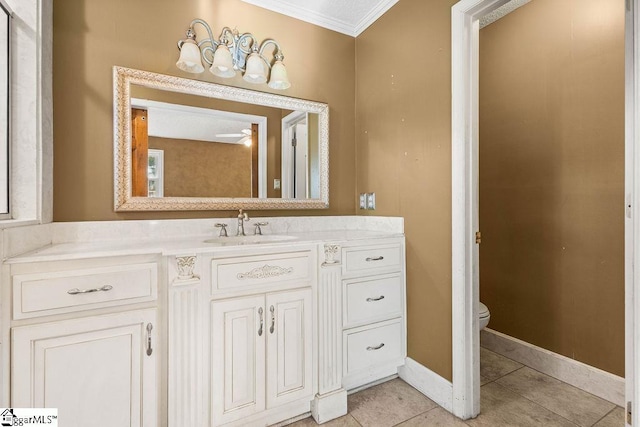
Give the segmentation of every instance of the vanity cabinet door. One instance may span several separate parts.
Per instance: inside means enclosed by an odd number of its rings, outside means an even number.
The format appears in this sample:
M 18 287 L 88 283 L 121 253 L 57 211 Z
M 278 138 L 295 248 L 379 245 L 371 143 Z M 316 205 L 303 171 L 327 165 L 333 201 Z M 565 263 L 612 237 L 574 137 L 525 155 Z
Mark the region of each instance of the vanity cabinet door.
M 211 404 L 213 425 L 215 426 L 242 419 L 265 409 L 265 341 L 268 330 L 264 306 L 265 300 L 264 295 L 211 302 L 212 321 L 211 332 L 212 343 Z
M 312 395 L 312 289 L 301 289 L 301 290 L 267 294 L 266 303 L 268 324 L 267 351 L 267 407 L 270 408 Z
M 15 407 L 39 407 L 58 408 L 59 424 L 71 427 L 98 426 L 157 426 L 156 355 L 156 309 L 151 309 L 12 328 L 12 395 L 11 404 Z M 148 355 L 149 335 L 151 339 L 151 351 Z M 151 324 L 151 336 L 147 329 Z

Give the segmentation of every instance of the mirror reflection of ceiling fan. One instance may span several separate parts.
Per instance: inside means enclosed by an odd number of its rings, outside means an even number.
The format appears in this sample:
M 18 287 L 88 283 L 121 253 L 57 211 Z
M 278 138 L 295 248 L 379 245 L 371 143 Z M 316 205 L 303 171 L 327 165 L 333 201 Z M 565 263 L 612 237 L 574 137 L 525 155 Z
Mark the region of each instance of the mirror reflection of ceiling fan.
M 216 134 L 216 137 L 223 138 L 233 138 L 242 138 L 235 143 L 239 144 L 243 144 L 248 147 L 252 145 L 252 133 L 251 129 L 242 129 L 240 133 L 238 133 Z

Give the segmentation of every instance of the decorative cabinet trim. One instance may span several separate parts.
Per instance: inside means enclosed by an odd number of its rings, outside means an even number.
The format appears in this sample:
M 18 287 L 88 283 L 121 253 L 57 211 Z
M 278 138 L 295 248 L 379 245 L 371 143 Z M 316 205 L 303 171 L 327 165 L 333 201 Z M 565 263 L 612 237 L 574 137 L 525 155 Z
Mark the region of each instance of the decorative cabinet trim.
M 342 313 L 340 308 L 342 304 L 342 288 L 340 267 L 330 267 L 321 269 L 318 282 L 318 350 L 319 356 L 318 360 L 319 366 L 319 395 L 327 394 L 342 389 Z
M 178 281 L 182 281 L 198 279 L 200 278 L 193 273 L 196 264 L 197 256 L 195 255 L 188 255 L 184 256 L 176 256 L 176 265 L 178 274 L 177 279 Z
M 317 270 L 317 258 L 316 253 L 308 250 L 301 250 L 292 252 L 277 253 L 213 259 L 211 263 L 211 278 L 212 294 L 221 294 L 242 291 L 259 288 L 263 290 L 280 289 L 305 286 L 315 279 L 314 266 Z
M 238 273 L 236 277 L 240 280 L 247 279 L 262 279 L 275 277 L 287 275 L 293 273 L 294 270 L 293 267 L 285 268 L 278 266 L 274 266 L 265 264 L 264 266 L 255 268 L 245 273 Z
M 325 244 L 324 247 L 325 260 L 322 264 L 323 267 L 333 265 L 340 265 L 340 246 L 335 244 Z
M 168 334 L 169 338 L 168 353 L 170 367 L 168 371 L 168 426 L 188 425 L 199 426 L 206 425 L 204 419 L 207 412 L 206 404 L 207 400 L 204 390 L 206 390 L 204 349 L 203 337 L 206 332 L 202 314 L 203 306 L 206 302 L 200 285 L 197 283 L 191 287 L 184 286 L 171 289 L 169 293 L 169 311 Z

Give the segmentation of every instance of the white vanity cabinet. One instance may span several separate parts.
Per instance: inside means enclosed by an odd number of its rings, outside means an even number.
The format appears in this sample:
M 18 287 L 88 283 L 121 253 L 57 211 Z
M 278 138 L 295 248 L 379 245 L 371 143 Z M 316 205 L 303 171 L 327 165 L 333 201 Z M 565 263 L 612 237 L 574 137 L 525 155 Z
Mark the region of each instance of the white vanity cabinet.
M 318 311 L 318 360 L 319 380 L 318 391 L 312 407 L 312 414 L 316 421 L 323 423 L 347 414 L 347 391 L 360 388 L 397 374 L 400 366 L 404 365 L 406 354 L 405 253 L 404 236 L 388 238 L 337 240 L 323 243 L 324 259 L 319 266 L 317 301 Z
M 109 420 L 109 425 L 130 426 L 154 426 L 157 412 L 156 392 L 155 358 L 148 356 L 145 349 L 148 335 L 147 325 L 156 325 L 156 310 L 142 310 L 105 316 L 98 316 L 12 328 L 12 407 L 58 408 L 59 424 L 72 427 L 82 427 L 92 425 L 102 425 L 103 420 Z
M 227 241 L 202 237 L 177 240 L 74 243 L 49 246 L 2 262 L 1 328 L 2 388 L 0 398 L 5 406 L 57 408 L 61 426 L 173 427 L 235 427 L 276 425 L 311 413 L 319 424 L 347 414 L 347 393 L 396 374 L 406 355 L 405 248 L 400 226 L 389 232 L 358 230 L 362 218 L 356 218 L 353 227 L 273 238 L 240 237 Z
M 212 302 L 211 308 L 212 318 L 212 399 L 213 425 L 220 425 L 239 420 L 267 409 L 271 409 L 306 397 L 310 400 L 312 396 L 312 325 L 311 288 L 237 298 Z
M 263 248 L 258 246 L 209 254 L 177 256 L 169 260 L 169 409 L 169 426 L 226 426 L 271 425 L 308 412 L 316 391 L 317 371 L 314 367 L 315 329 L 314 294 L 317 272 L 317 245 L 304 244 Z
M 343 387 L 350 390 L 386 377 L 397 374 L 397 368 L 403 364 L 406 356 L 405 260 L 403 238 L 377 242 L 368 242 L 360 245 L 352 244 L 346 245 L 342 250 L 342 293 Z
M 81 427 L 91 425 L 156 426 L 158 422 L 158 384 L 157 359 L 160 328 L 158 324 L 156 304 L 158 263 L 153 257 L 118 257 L 54 262 L 17 263 L 9 265 L 13 296 L 11 331 L 11 405 L 15 407 L 57 408 L 60 425 Z

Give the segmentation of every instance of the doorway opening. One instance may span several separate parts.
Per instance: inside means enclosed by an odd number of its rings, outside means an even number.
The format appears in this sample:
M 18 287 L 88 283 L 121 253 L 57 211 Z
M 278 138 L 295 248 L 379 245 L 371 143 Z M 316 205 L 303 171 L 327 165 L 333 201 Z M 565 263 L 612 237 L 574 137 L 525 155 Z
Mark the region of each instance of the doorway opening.
M 452 209 L 453 363 L 453 412 L 464 419 L 477 415 L 480 409 L 480 401 L 478 314 L 479 291 L 478 248 L 475 242 L 476 232 L 480 230 L 478 218 L 479 94 L 479 34 L 480 20 L 506 4 L 508 0 L 462 0 L 453 7 L 452 14 Z M 636 84 L 637 56 L 635 52 L 637 37 L 637 17 L 636 2 L 628 1 L 627 5 L 625 29 L 626 33 L 625 56 L 627 74 L 625 88 L 626 95 L 625 170 L 625 198 L 628 212 L 637 196 L 637 189 L 633 186 L 634 166 L 640 162 L 634 158 L 633 144 L 635 140 L 634 112 L 637 99 Z M 625 353 L 627 400 L 632 401 L 635 393 L 633 371 L 634 364 L 632 335 L 635 316 L 633 310 L 634 286 L 632 262 L 636 241 L 633 237 L 635 219 L 627 215 L 624 220 L 625 240 L 626 349 Z

